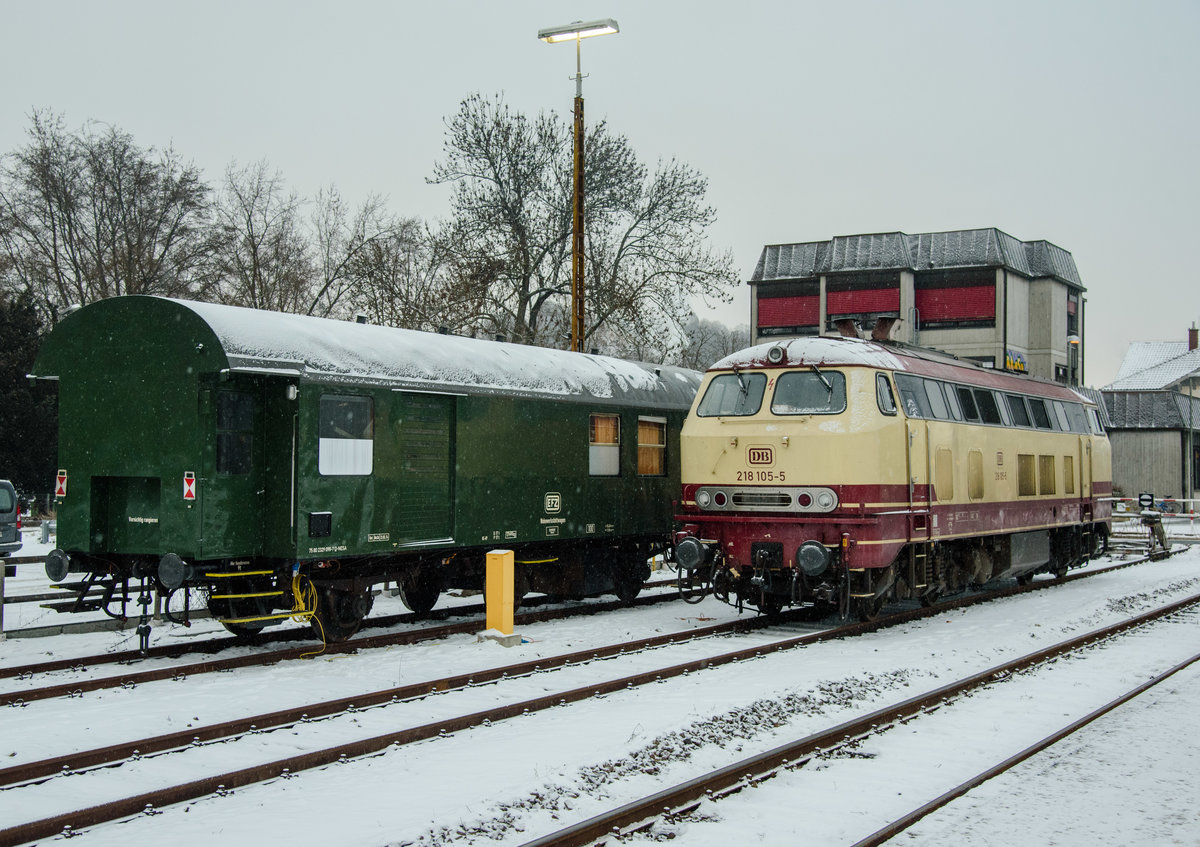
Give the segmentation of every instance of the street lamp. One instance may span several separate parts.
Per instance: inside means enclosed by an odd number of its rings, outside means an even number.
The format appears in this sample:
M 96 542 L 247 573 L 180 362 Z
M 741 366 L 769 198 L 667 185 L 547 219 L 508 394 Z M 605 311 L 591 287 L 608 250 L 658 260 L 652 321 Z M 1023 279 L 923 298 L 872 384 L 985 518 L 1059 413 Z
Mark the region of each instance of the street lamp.
M 1076 387 L 1079 385 L 1078 365 L 1079 361 L 1079 347 L 1081 340 L 1078 335 L 1073 334 L 1068 336 L 1068 342 L 1070 361 L 1070 384 Z
M 538 38 L 548 43 L 575 40 L 577 49 L 576 93 L 574 100 L 574 146 L 572 267 L 571 350 L 583 352 L 585 331 L 584 312 L 584 131 L 580 42 L 583 38 L 618 33 L 619 29 L 616 21 L 611 18 L 587 22 L 576 22 L 566 25 L 539 30 Z

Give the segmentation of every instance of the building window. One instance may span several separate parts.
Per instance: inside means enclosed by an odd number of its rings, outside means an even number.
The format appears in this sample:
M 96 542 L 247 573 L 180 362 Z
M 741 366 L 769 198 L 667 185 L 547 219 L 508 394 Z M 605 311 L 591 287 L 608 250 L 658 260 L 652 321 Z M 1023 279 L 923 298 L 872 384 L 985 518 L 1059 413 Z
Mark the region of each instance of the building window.
M 593 476 L 619 476 L 620 428 L 620 417 L 612 414 L 592 414 L 590 420 L 589 447 L 589 473 Z
M 638 474 L 642 476 L 666 476 L 666 420 L 662 418 L 638 418 Z
M 218 474 L 237 475 L 249 473 L 252 465 L 253 439 L 253 398 L 249 393 L 232 391 L 221 391 L 217 393 L 216 446 L 216 469 Z
M 373 462 L 373 400 L 369 397 L 346 395 L 322 395 L 320 399 L 319 421 L 318 472 L 324 476 L 363 476 L 372 474 Z

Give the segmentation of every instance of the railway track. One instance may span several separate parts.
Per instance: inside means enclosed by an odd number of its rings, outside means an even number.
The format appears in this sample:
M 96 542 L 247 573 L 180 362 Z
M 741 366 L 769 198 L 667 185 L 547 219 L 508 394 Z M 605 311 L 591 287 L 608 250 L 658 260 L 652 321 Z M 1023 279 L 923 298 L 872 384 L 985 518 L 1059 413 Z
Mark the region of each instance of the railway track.
M 145 670 L 124 669 L 117 674 L 91 679 L 76 679 L 56 684 L 25 689 L 15 688 L 0 694 L 0 706 L 11 705 L 64 696 L 77 696 L 89 692 L 270 664 L 313 655 L 313 647 L 309 644 L 302 647 L 258 652 L 179 665 L 165 665 Z M 177 646 L 155 647 L 145 656 L 135 649 L 72 659 L 58 659 L 45 662 L 0 669 L 0 679 L 30 680 L 44 674 L 62 671 L 82 673 L 99 666 L 117 664 L 133 665 L 147 658 L 173 658 L 203 652 L 216 652 L 241 644 L 235 639 L 228 637 Z M 416 643 L 476 632 L 483 624 L 478 618 L 466 621 L 402 632 L 363 637 L 325 646 L 324 653 L 351 653 L 366 649 Z M 897 623 L 988 599 L 997 599 L 1152 561 L 1152 557 L 1143 557 L 1104 568 L 1068 574 L 1064 579 L 992 590 L 939 603 L 928 612 L 916 610 L 893 612 L 886 620 Z M 580 607 L 521 613 L 516 619 L 519 626 L 584 614 L 591 614 L 623 608 L 626 604 L 611 600 Z M 701 634 L 712 635 L 766 626 L 766 619 L 752 618 L 706 628 Z M 675 599 L 674 592 L 638 597 L 632 605 L 643 606 Z M 396 616 L 406 622 L 418 619 L 415 615 Z M 459 607 L 450 613 L 465 609 L 476 611 L 476 607 Z M 652 583 L 651 587 L 661 587 L 664 583 Z
M 800 768 L 822 755 L 827 757 L 857 746 L 864 740 L 1019 673 L 1038 668 L 1063 655 L 1082 650 L 1180 612 L 1200 607 L 1200 593 L 1157 609 L 1055 644 L 862 716 L 784 744 L 655 793 L 525 843 L 523 847 L 567 847 L 608 843 L 618 836 L 647 830 L 659 821 L 677 819 L 696 811 L 704 801 L 717 801 L 791 770 Z M 983 782 L 1011 768 L 1200 660 L 1198 653 L 1032 745 L 899 818 L 856 843 L 853 847 L 874 847 L 894 837 L 925 816 Z
M 949 609 L 1045 588 L 1056 583 L 1042 582 L 998 592 L 990 592 L 928 609 L 912 609 L 876 621 L 757 643 L 749 647 L 653 668 L 602 682 L 576 686 L 491 708 L 365 738 L 130 797 L 92 808 L 72 811 L 0 831 L 0 844 L 15 844 L 135 814 L 149 806 L 156 808 L 251 784 L 464 729 L 678 676 L 827 640 L 870 631 L 944 613 Z M 215 742 L 276 729 L 317 723 L 318 718 L 361 713 L 371 708 L 407 702 L 436 693 L 467 689 L 487 683 L 515 679 L 615 657 L 626 657 L 658 647 L 676 646 L 708 636 L 768 626 L 766 618 L 752 618 L 685 633 L 675 633 L 592 649 L 333 700 L 65 755 L 0 770 L 0 785 L 9 790 L 42 782 L 59 774 L 76 774 L 86 769 L 207 746 Z M 1069 579 L 1085 577 L 1095 572 L 1073 574 Z

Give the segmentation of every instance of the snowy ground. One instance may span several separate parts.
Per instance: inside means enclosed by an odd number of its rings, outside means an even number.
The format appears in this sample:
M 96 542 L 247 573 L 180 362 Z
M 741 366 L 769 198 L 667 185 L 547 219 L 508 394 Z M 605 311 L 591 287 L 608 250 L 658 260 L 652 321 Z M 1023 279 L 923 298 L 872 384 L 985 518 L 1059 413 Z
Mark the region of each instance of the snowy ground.
M 1200 592 L 1200 546 L 1179 556 L 837 643 L 815 645 L 435 739 L 94 829 L 71 842 L 80 845 L 168 842 L 189 845 L 286 839 L 291 845 L 516 844 L 705 771 L 1140 611 Z M 851 844 L 899 815 L 1200 650 L 1200 614 L 1190 613 L 1030 675 L 1023 675 L 864 743 L 857 752 L 786 773 L 658 830 L 680 844 Z M 1192 714 L 1200 692 L 1200 668 L 1194 668 L 923 821 L 896 843 L 996 845 L 1200 845 L 1195 786 L 1200 780 L 1200 750 Z M 697 606 L 671 604 L 525 627 L 526 643 L 509 650 L 462 635 L 432 643 L 367 651 L 101 692 L 5 710 L 0 765 L 6 766 L 96 745 L 459 672 L 536 658 L 729 618 L 737 613 L 709 598 Z M 94 772 L 56 778 L 34 787 L 0 791 L 0 828 L 53 813 L 67 806 L 293 754 L 313 743 L 371 735 L 650 667 L 797 634 L 803 627 L 792 627 L 692 644 L 388 707 Z M 5 666 L 131 646 L 124 634 L 100 633 L 0 642 L 0 660 Z M 51 682 L 2 680 L 3 690 Z

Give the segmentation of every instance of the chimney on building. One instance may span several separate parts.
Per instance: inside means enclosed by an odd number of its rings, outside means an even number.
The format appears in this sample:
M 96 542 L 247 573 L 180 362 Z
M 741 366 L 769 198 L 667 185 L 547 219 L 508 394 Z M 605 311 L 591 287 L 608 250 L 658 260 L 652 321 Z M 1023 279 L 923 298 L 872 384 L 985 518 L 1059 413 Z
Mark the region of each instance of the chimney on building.
M 1194 321 L 1193 324 L 1188 331 L 1188 351 L 1196 350 L 1200 345 L 1200 329 L 1196 328 Z
M 878 342 L 887 341 L 891 331 L 898 318 L 892 317 L 881 317 L 877 318 L 871 334 L 871 339 Z
M 855 338 L 859 338 L 857 322 L 854 318 L 842 318 L 835 321 L 835 326 L 842 337 Z

